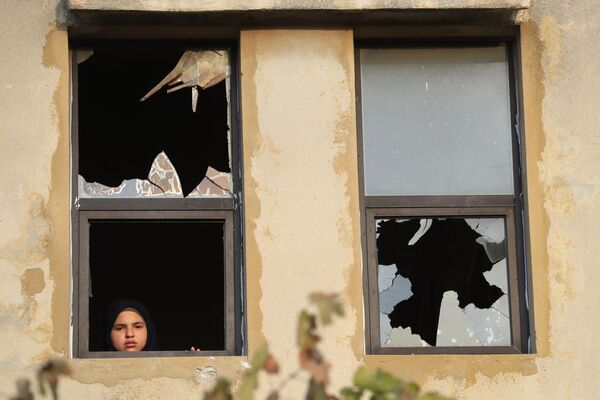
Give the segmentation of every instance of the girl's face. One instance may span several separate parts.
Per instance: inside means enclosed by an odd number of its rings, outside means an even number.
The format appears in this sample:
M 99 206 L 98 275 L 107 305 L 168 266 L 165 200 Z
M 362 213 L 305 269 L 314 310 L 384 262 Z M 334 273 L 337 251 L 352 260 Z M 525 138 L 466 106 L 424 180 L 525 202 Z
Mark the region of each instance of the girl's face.
M 148 333 L 144 319 L 139 314 L 134 311 L 128 310 L 123 310 L 118 316 L 115 321 L 111 331 L 111 340 L 114 348 L 118 351 L 127 351 L 131 352 L 140 351 L 145 347 Z

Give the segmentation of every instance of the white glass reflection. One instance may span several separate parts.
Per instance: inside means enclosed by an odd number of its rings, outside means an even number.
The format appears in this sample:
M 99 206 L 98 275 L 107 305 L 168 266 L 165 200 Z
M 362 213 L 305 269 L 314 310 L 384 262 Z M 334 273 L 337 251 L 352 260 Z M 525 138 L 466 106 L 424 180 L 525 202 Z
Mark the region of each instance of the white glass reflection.
M 487 47 L 482 48 L 364 49 L 360 52 L 362 118 L 365 184 L 366 195 L 497 195 L 514 193 L 513 181 L 509 80 L 506 47 Z

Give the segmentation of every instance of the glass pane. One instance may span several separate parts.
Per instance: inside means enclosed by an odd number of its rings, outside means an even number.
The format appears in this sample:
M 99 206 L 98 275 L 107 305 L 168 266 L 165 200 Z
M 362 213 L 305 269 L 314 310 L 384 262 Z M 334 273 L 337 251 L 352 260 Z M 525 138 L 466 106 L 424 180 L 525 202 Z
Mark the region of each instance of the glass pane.
M 462 346 L 507 346 L 511 344 L 505 223 L 504 218 L 392 218 L 388 219 L 376 219 L 377 266 L 380 327 L 380 343 L 382 347 Z
M 78 194 L 79 198 L 194 197 L 231 197 L 229 81 L 228 51 L 122 50 L 98 49 L 92 52 L 78 52 L 77 90 L 78 94 Z
M 514 194 L 513 179 L 508 65 L 505 47 L 491 48 L 405 49 L 361 49 L 361 84 L 365 189 L 367 195 L 488 195 Z

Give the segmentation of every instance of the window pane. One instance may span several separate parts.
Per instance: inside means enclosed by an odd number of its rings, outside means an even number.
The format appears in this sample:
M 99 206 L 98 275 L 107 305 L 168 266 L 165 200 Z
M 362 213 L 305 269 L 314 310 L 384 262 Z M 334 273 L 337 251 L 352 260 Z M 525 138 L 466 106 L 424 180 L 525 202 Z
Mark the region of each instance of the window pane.
M 506 346 L 511 344 L 505 219 L 501 218 L 420 218 L 403 219 L 396 217 L 389 219 L 376 219 L 376 232 L 380 329 L 380 346 L 385 347 L 460 346 Z
M 107 306 L 115 300 L 123 298 L 133 298 L 143 303 L 149 310 L 156 329 L 160 350 L 187 350 L 193 346 L 207 351 L 225 349 L 225 290 L 224 222 L 220 221 L 160 220 L 90 220 L 90 236 L 89 251 L 90 281 L 89 320 L 90 326 L 89 351 L 105 351 L 105 313 Z
M 361 49 L 361 84 L 365 189 L 367 195 L 431 195 L 514 194 L 513 179 L 509 81 L 505 47 L 490 48 L 406 49 Z
M 231 175 L 229 115 L 229 72 L 227 51 L 131 50 L 110 50 L 98 49 L 92 52 L 78 52 L 88 57 L 80 59 L 77 78 L 78 104 L 78 194 L 79 198 L 192 197 L 231 197 Z M 184 87 L 171 92 L 181 81 L 176 81 L 162 87 L 148 97 L 143 96 L 173 70 L 177 79 L 181 73 Z M 181 61 L 186 60 L 188 69 L 182 70 Z

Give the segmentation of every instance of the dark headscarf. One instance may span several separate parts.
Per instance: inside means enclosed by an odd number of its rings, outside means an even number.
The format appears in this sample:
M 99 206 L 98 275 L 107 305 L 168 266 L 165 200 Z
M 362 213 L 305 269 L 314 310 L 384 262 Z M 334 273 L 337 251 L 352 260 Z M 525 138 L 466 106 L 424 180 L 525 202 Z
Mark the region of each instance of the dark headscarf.
M 158 342 L 154 326 L 149 313 L 145 306 L 141 303 L 132 299 L 120 299 L 115 301 L 108 306 L 106 314 L 105 339 L 105 349 L 108 351 L 114 351 L 116 350 L 112 344 L 111 335 L 112 328 L 119 314 L 124 310 L 128 308 L 133 309 L 144 319 L 147 331 L 147 341 L 142 351 L 154 351 L 159 350 Z

